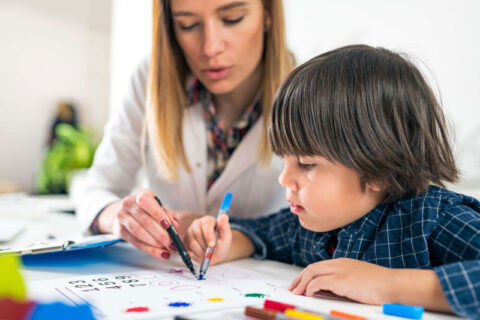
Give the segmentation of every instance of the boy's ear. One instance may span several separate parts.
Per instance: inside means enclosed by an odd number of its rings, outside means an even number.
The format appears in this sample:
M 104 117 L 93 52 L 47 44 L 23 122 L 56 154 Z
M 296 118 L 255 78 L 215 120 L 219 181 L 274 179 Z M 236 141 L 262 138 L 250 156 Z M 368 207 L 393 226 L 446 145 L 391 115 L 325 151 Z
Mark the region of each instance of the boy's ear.
M 379 192 L 383 191 L 383 186 L 382 188 L 379 184 L 375 183 L 366 183 L 366 187 L 371 190 L 375 192 Z

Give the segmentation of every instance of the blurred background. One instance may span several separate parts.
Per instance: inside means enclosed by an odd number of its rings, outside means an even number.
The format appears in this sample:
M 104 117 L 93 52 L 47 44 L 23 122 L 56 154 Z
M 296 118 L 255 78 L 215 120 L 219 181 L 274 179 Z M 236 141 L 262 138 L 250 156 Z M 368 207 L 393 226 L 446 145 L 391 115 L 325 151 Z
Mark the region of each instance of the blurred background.
M 14 191 L 30 193 L 62 193 L 67 191 L 73 172 L 89 166 L 108 117 L 119 107 L 130 73 L 137 63 L 150 52 L 151 24 L 151 0 L 0 0 L 0 193 Z M 441 101 L 454 129 L 455 150 L 462 177 L 461 182 L 452 188 L 459 190 L 480 189 L 480 21 L 478 17 L 480 2 L 476 0 L 443 1 L 425 0 L 284 0 L 288 44 L 299 63 L 328 50 L 344 45 L 361 43 L 384 47 L 409 54 L 426 75 Z

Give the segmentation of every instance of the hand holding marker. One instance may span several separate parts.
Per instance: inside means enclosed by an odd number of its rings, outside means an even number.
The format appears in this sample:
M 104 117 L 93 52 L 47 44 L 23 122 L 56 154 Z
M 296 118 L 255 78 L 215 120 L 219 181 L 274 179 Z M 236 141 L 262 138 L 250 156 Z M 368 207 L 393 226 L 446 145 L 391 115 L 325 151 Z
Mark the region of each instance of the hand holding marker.
M 170 222 L 170 225 L 166 230 L 168 233 L 179 253 L 181 258 L 185 264 L 187 266 L 194 276 L 196 276 L 195 270 L 193 266 L 192 262 L 179 236 L 177 231 L 172 222 Z M 162 202 L 160 200 L 156 195 L 155 199 L 162 208 L 163 208 Z
M 212 247 L 208 247 L 205 253 L 205 255 L 200 268 L 199 280 L 203 280 L 210 263 L 217 242 L 218 236 L 217 225 L 215 225 L 215 243 Z M 234 196 L 230 193 L 226 193 L 224 196 L 221 206 L 216 218 L 217 221 L 223 214 L 227 214 L 233 197 Z

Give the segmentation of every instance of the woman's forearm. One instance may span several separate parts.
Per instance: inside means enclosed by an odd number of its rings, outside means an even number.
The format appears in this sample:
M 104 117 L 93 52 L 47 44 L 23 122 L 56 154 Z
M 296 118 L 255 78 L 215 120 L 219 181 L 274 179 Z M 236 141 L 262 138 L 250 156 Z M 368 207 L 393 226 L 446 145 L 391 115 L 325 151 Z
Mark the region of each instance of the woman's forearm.
M 113 224 L 115 217 L 116 214 L 121 210 L 121 206 L 122 206 L 121 202 L 116 202 L 109 205 L 103 209 L 98 218 L 97 224 L 97 228 L 100 233 L 112 233 L 113 231 Z

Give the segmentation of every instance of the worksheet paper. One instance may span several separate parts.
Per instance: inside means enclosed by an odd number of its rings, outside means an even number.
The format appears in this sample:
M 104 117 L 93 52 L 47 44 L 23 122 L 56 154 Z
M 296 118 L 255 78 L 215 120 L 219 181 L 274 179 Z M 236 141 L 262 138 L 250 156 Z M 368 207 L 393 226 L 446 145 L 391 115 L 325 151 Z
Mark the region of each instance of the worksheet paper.
M 35 298 L 40 297 L 42 301 L 62 301 L 72 304 L 79 304 L 88 303 L 92 308 L 97 318 L 104 319 L 139 319 L 165 317 L 181 314 L 224 310 L 249 305 L 261 304 L 265 298 L 283 301 L 289 301 L 293 294 L 287 290 L 289 282 L 277 279 L 264 274 L 226 265 L 210 266 L 205 280 L 198 280 L 185 268 L 169 267 L 153 270 L 139 270 L 135 272 L 100 274 L 93 276 L 84 276 L 54 280 L 31 281 L 28 286 L 30 296 Z

